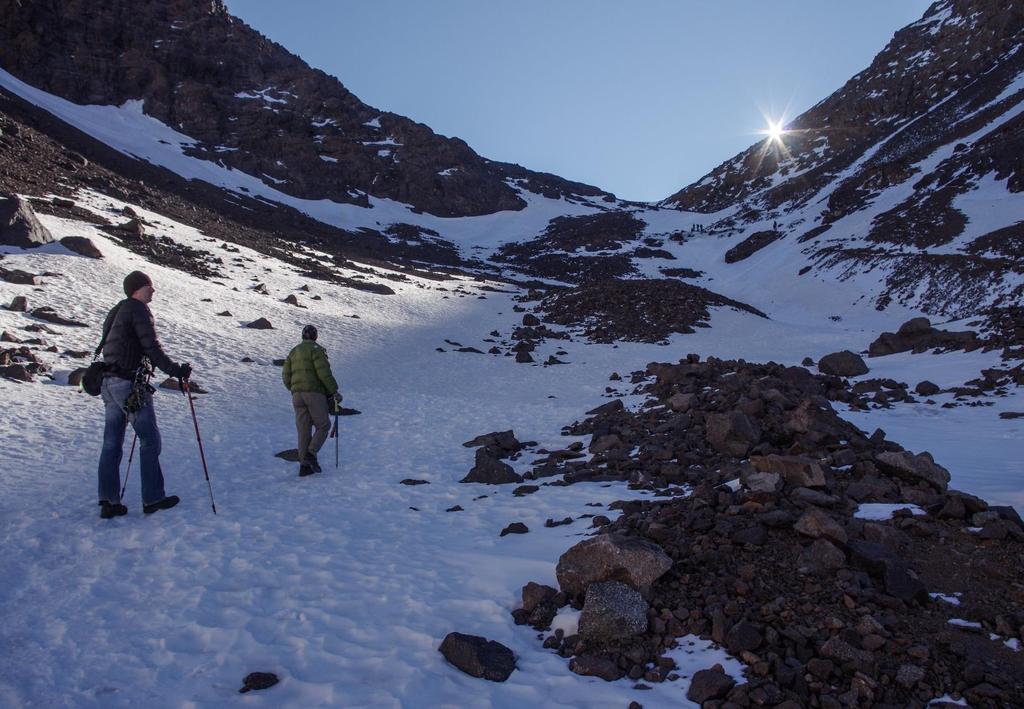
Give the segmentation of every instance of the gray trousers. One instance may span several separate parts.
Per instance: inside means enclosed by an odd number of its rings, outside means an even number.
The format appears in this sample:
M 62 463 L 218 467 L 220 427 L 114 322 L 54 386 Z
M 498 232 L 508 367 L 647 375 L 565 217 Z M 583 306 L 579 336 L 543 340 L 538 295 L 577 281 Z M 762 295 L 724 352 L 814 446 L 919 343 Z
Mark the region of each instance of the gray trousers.
M 292 392 L 298 438 L 298 459 L 300 464 L 308 463 L 308 455 L 316 455 L 328 437 L 330 430 L 330 421 L 327 396 L 321 393 L 315 392 Z M 311 435 L 311 428 L 315 425 L 315 433 Z

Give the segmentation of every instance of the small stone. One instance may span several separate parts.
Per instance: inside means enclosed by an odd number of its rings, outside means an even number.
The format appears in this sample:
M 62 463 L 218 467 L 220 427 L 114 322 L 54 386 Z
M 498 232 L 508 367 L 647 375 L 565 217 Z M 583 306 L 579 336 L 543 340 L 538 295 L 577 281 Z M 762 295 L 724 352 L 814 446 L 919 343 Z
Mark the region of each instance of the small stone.
M 243 693 L 267 689 L 275 685 L 279 682 L 279 678 L 274 673 L 262 672 L 254 672 L 247 675 L 243 681 L 243 687 L 239 689 L 239 693 Z
M 525 534 L 529 532 L 528 526 L 521 522 L 513 522 L 507 526 L 501 531 L 500 536 L 503 537 L 509 534 Z

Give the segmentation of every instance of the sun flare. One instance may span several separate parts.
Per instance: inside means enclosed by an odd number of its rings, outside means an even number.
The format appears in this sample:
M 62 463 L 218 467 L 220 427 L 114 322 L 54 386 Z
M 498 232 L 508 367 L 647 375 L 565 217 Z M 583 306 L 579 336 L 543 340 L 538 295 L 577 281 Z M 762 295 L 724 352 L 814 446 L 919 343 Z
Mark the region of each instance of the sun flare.
M 769 120 L 767 129 L 764 132 L 766 133 L 770 140 L 777 142 L 781 140 L 786 131 L 783 128 L 783 124 L 781 120 L 777 121 L 771 121 Z

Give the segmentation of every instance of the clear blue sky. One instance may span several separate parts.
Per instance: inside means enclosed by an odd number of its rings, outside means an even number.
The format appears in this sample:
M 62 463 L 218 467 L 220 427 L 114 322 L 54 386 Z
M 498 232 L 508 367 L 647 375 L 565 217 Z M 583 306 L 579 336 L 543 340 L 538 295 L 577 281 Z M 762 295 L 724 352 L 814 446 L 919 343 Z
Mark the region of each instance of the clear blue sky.
M 636 0 L 291 0 L 227 0 L 230 12 L 313 65 L 333 75 L 365 103 L 424 123 L 440 134 L 461 137 L 481 155 L 597 185 L 629 200 L 657 200 L 672 194 L 759 139 L 764 115 L 793 117 L 821 100 L 866 66 L 897 29 L 921 17 L 931 0 L 772 0 Z

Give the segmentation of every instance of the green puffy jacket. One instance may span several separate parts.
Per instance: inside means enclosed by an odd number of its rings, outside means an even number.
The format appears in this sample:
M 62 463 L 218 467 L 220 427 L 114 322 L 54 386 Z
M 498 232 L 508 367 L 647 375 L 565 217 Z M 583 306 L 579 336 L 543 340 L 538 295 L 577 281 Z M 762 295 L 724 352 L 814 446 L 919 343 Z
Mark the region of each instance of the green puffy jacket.
M 306 340 L 292 349 L 285 361 L 282 374 L 285 387 L 292 392 L 319 392 L 331 396 L 338 391 L 338 385 L 331 371 L 326 350 L 312 340 Z

